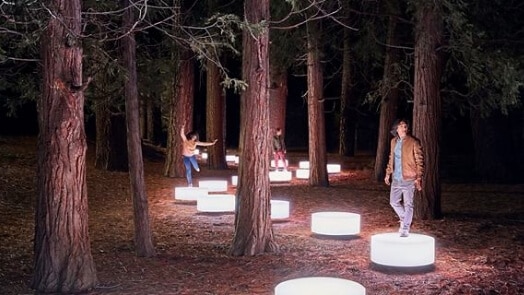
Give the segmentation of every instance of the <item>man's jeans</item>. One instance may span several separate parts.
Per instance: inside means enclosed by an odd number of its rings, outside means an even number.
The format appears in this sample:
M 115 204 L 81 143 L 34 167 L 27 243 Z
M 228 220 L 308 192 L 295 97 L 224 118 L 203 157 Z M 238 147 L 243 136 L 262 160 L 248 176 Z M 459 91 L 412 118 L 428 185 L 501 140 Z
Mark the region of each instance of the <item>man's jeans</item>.
M 404 180 L 393 180 L 391 185 L 390 198 L 390 204 L 398 216 L 400 221 L 403 225 L 403 229 L 409 230 L 410 226 L 412 222 L 413 214 L 414 191 L 415 189 L 414 180 L 402 181 Z
M 191 166 L 193 166 L 195 170 L 199 171 L 199 167 L 195 156 L 187 157 L 188 156 L 183 156 L 183 160 L 185 167 L 186 173 L 186 177 L 188 185 L 192 185 L 192 173 Z

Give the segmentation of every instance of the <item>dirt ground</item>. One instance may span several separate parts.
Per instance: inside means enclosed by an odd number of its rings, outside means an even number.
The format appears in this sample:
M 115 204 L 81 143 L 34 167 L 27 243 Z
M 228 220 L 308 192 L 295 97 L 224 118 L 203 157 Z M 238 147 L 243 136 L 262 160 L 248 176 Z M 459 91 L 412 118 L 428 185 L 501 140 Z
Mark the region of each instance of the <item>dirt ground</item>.
M 327 276 L 347 279 L 363 284 L 368 294 L 524 294 L 524 185 L 499 185 L 443 182 L 442 205 L 444 218 L 434 221 L 415 221 L 411 232 L 433 236 L 436 241 L 435 268 L 430 270 L 379 269 L 370 262 L 370 240 L 372 235 L 397 231 L 396 218 L 388 203 L 388 188 L 383 184 L 370 181 L 370 156 L 360 156 L 342 159 L 329 154 L 329 162 L 342 161 L 342 173 L 330 176 L 330 186 L 326 188 L 309 187 L 304 180 L 272 185 L 272 198 L 290 200 L 291 216 L 289 220 L 273 223 L 273 229 L 280 251 L 252 257 L 232 257 L 227 254 L 233 235 L 234 214 L 205 214 L 196 212 L 195 203 L 174 200 L 174 187 L 184 185 L 185 179 L 170 179 L 162 176 L 162 159 L 145 159 L 147 192 L 157 255 L 152 258 L 135 257 L 133 242 L 133 218 L 127 173 L 102 171 L 93 169 L 93 148 L 88 151 L 88 181 L 90 235 L 99 284 L 90 294 L 172 294 L 217 295 L 274 294 L 275 285 L 286 280 L 309 276 Z M 36 143 L 34 138 L 0 138 L 0 294 L 31 294 L 32 254 L 34 223 Z M 361 233 L 353 239 L 338 239 L 311 235 L 311 213 L 328 210 L 353 212 L 362 215 Z M 235 167 L 219 171 L 206 169 L 204 164 L 196 178 L 219 177 L 226 179 L 237 172 Z M 299 160 L 306 160 L 306 154 L 291 153 L 289 157 L 291 168 L 295 169 Z

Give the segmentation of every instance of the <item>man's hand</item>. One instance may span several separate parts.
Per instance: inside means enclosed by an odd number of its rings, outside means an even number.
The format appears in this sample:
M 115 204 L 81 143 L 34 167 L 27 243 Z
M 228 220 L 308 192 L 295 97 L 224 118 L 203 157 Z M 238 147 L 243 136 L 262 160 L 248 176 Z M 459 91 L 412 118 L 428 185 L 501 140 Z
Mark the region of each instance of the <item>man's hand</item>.
M 389 186 L 390 184 L 390 175 L 388 175 L 390 174 L 386 175 L 384 180 L 385 184 Z

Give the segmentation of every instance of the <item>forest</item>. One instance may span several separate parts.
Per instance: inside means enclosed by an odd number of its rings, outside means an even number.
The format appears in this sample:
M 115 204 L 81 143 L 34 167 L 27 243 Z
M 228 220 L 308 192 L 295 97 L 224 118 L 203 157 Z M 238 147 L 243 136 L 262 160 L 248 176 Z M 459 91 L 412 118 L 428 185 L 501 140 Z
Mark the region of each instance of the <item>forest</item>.
M 524 5 L 519 1 L 427 1 L 405 0 L 349 1 L 322 0 L 168 1 L 23 0 L 0 2 L 0 196 L 1 224 L 0 289 L 6 294 L 46 293 L 189 294 L 271 294 L 277 282 L 306 275 L 342 277 L 358 281 L 372 294 L 516 294 L 524 292 L 522 245 L 524 159 L 523 52 Z M 384 181 L 393 121 L 400 118 L 408 120 L 411 134 L 422 144 L 425 170 L 415 206 L 416 231 L 437 237 L 435 270 L 410 274 L 373 269 L 369 264 L 369 238 L 395 227 Z M 184 186 L 186 174 L 182 154 L 181 128 L 198 132 L 201 141 L 217 141 L 209 147 L 196 178 L 238 176 L 238 184 L 227 188 L 237 201 L 234 214 L 201 214 L 190 204 L 173 200 L 174 187 Z M 324 209 L 358 211 L 366 222 L 356 239 L 333 239 L 307 234 L 312 212 Z M 275 185 L 267 175 L 271 168 L 271 138 L 277 128 L 283 129 L 292 173 L 302 159 L 309 162 L 309 178 Z M 279 223 L 270 218 L 272 196 L 285 196 L 293 205 L 291 218 Z M 325 167 L 339 161 L 343 170 L 335 175 Z M 225 159 L 232 152 L 240 159 L 233 165 Z M 222 266 L 224 274 L 213 271 Z

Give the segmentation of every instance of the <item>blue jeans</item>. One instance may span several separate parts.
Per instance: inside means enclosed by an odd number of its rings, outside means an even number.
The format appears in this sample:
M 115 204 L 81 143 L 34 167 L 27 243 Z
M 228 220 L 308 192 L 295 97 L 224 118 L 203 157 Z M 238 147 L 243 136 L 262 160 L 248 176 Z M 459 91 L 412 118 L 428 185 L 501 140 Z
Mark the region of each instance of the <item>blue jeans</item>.
M 403 181 L 405 180 L 393 180 L 391 185 L 390 198 L 390 204 L 403 224 L 405 230 L 409 230 L 410 226 L 412 222 L 413 214 L 414 194 L 415 186 L 413 180 Z
M 195 170 L 200 171 L 197 161 L 196 156 L 192 155 L 194 156 L 186 157 L 188 156 L 183 156 L 183 161 L 185 166 L 186 172 L 186 177 L 188 185 L 192 185 L 192 174 L 191 165 Z

